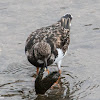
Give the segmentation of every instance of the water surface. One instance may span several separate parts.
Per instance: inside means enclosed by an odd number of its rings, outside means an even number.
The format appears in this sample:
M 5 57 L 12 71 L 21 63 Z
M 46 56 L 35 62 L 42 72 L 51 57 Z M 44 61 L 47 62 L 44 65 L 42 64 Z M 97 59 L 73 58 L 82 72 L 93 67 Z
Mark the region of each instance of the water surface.
M 36 1 L 32 0 L 16 0 L 18 1 L 12 0 L 0 0 L 0 99 L 5 100 L 100 100 L 100 85 L 99 87 L 100 81 L 100 1 L 98 0 L 77 0 L 79 1 L 73 0 L 45 0 L 47 1 L 39 0 Z M 44 94 L 46 95 L 36 95 L 34 87 L 34 83 L 36 76 L 36 68 L 29 64 L 26 58 L 24 51 L 25 42 L 30 33 L 35 30 L 41 27 L 53 24 L 54 23 L 59 20 L 60 17 L 67 13 L 71 13 L 73 16 L 71 31 L 71 41 L 68 52 L 67 56 L 63 59 L 61 79 L 59 85 L 60 83 L 60 88 L 55 87 L 54 89 L 50 89 Z M 50 66 L 49 68 L 51 72 L 57 70 L 57 66 Z

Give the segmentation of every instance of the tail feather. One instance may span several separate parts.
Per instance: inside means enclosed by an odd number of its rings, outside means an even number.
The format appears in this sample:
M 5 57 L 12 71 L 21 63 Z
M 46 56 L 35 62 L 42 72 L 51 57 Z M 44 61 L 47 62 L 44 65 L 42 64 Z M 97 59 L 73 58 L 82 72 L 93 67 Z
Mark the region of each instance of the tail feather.
M 69 19 L 64 21 L 66 22 L 64 23 L 65 25 L 65 27 L 64 25 L 65 29 L 70 29 L 70 20 Z
M 72 17 L 70 14 L 67 14 L 61 18 L 61 26 L 66 29 L 69 29 L 70 30 L 71 23 Z
M 65 19 L 70 18 L 71 21 L 72 19 L 72 15 L 71 14 L 67 14 L 62 17 L 63 18 L 67 18 Z

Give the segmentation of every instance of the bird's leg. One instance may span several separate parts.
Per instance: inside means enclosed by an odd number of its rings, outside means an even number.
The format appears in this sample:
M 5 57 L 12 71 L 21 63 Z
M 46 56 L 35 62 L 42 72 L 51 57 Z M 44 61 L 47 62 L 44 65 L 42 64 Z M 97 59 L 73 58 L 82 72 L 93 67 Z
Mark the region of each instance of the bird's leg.
M 61 73 L 61 66 L 62 60 L 60 60 L 57 64 L 60 75 Z
M 39 72 L 39 67 L 37 67 L 37 76 Z
M 46 68 L 45 67 L 45 71 L 49 74 L 49 70 Z
M 60 75 L 58 79 L 51 87 L 52 90 L 54 87 L 54 86 L 58 85 L 58 88 L 60 88 L 60 85 L 58 83 L 60 79 Z
M 59 72 L 59 73 L 61 76 L 61 61 L 62 63 L 61 59 L 57 64 Z M 60 79 L 60 76 L 59 76 L 58 80 L 53 84 L 51 88 L 52 88 L 52 90 L 55 85 L 59 85 L 58 86 L 60 89 L 60 85 L 58 83 Z
M 39 72 L 39 67 L 37 67 L 37 76 Z M 48 75 L 49 74 L 49 70 L 47 69 L 44 70 L 47 71 Z
M 61 70 L 60 68 L 59 73 L 61 76 Z
M 59 72 L 60 76 L 61 74 L 61 66 L 62 60 L 60 60 L 57 64 Z
M 46 70 L 48 73 L 49 75 L 49 70 L 48 69 Z

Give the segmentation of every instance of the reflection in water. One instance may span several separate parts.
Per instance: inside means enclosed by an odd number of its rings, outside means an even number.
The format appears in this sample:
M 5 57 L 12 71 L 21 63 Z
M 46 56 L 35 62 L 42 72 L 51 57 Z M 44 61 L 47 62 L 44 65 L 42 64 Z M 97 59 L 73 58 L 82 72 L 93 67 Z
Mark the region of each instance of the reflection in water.
M 60 84 L 60 88 L 56 87 L 54 89 L 50 89 L 44 94 L 46 95 L 36 95 L 35 91 L 34 86 L 35 77 L 30 77 L 30 73 L 31 73 L 35 74 L 31 76 L 36 76 L 35 73 L 35 68 L 27 64 L 19 64 L 13 63 L 15 64 L 11 64 L 9 68 L 1 73 L 0 72 L 1 77 L 0 78 L 5 78 L 4 83 L 0 84 L 0 91 L 1 89 L 0 95 L 1 97 L 5 97 L 9 100 L 11 96 L 14 100 L 15 96 L 16 98 L 20 97 L 21 99 L 30 100 L 59 100 L 81 100 L 79 99 L 84 98 L 89 95 L 90 95 L 95 88 L 99 87 L 99 85 L 92 84 L 88 85 L 90 78 L 89 78 L 85 80 L 79 80 L 77 76 L 74 76 L 72 72 L 64 71 L 62 73 L 61 79 L 59 83 Z M 51 69 L 55 69 L 54 65 Z

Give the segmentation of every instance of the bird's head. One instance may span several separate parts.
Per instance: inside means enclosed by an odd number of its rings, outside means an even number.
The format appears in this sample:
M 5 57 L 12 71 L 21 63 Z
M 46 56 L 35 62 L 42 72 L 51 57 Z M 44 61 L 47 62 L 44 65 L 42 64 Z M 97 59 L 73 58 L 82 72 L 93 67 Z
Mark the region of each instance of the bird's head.
M 51 55 L 51 48 L 49 44 L 45 42 L 41 41 L 43 42 L 39 42 L 35 44 L 34 49 L 34 55 L 37 60 L 38 63 L 40 63 L 44 64 L 44 66 L 42 66 L 47 68 L 47 61 Z
M 61 24 L 62 28 L 64 28 L 66 30 L 70 31 L 71 24 L 72 16 L 71 14 L 68 14 L 64 15 L 61 19 Z

